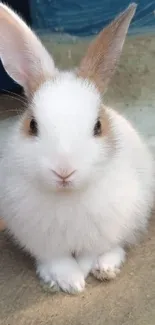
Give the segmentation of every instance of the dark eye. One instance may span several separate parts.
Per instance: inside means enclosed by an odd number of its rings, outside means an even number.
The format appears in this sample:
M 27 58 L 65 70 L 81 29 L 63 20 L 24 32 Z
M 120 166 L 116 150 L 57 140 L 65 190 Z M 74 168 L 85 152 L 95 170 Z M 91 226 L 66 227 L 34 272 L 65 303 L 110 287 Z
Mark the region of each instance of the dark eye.
M 94 127 L 94 136 L 98 136 L 101 135 L 102 130 L 101 129 L 101 124 L 100 120 L 97 120 L 97 121 Z
M 38 128 L 36 120 L 33 118 L 32 118 L 30 122 L 30 133 L 31 135 L 35 135 L 35 137 L 38 133 Z

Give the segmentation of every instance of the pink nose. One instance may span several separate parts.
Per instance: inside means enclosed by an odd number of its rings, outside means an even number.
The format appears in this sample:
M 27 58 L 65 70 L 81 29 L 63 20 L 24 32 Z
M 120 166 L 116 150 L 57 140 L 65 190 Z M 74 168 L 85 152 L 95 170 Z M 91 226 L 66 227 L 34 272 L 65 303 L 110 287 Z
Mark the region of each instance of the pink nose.
M 76 171 L 76 170 L 71 171 L 73 172 L 68 173 L 64 173 L 64 172 L 61 174 L 54 170 L 51 171 L 59 178 L 64 181 L 65 181 L 73 175 Z

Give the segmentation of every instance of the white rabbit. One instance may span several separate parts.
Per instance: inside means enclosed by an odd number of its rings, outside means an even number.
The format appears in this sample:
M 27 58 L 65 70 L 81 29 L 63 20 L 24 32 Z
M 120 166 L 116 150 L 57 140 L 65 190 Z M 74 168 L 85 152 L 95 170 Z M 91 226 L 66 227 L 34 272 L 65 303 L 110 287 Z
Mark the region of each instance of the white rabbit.
M 1 121 L 0 128 L 0 213 L 8 228 L 22 247 L 35 257 L 38 276 L 54 290 L 62 290 L 73 294 L 84 290 L 86 277 L 91 273 L 100 280 L 114 278 L 120 270 L 121 265 L 125 260 L 125 247 L 136 242 L 138 235 L 146 229 L 153 204 L 154 194 L 154 180 L 153 159 L 147 147 L 132 127 L 129 122 L 112 109 L 105 107 L 102 103 L 102 94 L 106 89 L 113 74 L 120 55 L 128 28 L 137 6 L 132 4 L 104 30 L 99 35 L 91 44 L 86 55 L 77 70 L 73 72 L 60 72 L 55 68 L 53 60 L 35 35 L 17 15 L 5 5 L 0 4 L 0 56 L 4 66 L 9 75 L 24 88 L 29 101 L 27 109 L 22 116 L 9 121 Z

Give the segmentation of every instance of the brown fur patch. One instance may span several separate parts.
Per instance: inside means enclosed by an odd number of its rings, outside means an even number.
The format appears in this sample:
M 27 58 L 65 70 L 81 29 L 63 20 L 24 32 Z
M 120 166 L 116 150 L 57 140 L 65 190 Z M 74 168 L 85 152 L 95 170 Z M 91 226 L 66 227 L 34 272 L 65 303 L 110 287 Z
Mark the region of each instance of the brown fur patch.
M 103 104 L 100 109 L 99 118 L 101 122 L 102 127 L 102 131 L 100 136 L 108 136 L 110 132 L 110 120 L 106 110 L 106 108 Z
M 2 218 L 0 218 L 0 231 L 3 231 L 6 227 L 4 222 Z
M 23 135 L 27 137 L 30 136 L 31 136 L 30 129 L 30 124 L 32 117 L 32 116 L 29 110 L 27 110 L 23 116 L 22 124 L 21 127 L 21 131 Z
M 24 134 L 27 136 L 30 136 L 30 119 L 26 118 L 25 117 L 23 124 L 23 129 L 22 129 Z
M 101 137 L 105 137 L 106 136 L 108 140 L 109 146 L 110 147 L 112 151 L 117 149 L 117 142 L 115 137 L 114 132 L 111 121 L 111 119 L 108 113 L 108 109 L 103 103 L 100 109 L 100 113 L 99 115 L 102 126 L 102 130 Z

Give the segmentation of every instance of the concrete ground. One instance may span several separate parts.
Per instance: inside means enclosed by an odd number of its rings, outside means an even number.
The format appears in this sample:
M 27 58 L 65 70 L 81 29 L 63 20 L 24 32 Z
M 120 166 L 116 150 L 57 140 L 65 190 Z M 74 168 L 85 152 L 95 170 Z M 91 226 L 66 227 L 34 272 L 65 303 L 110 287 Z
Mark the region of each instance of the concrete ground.
M 99 325 L 155 325 L 155 219 L 153 215 L 148 232 L 140 244 L 133 248 L 128 254 L 128 259 L 120 274 L 114 281 L 101 283 L 91 278 L 88 279 L 85 292 L 77 296 L 69 296 L 62 293 L 52 295 L 41 287 L 35 275 L 34 264 L 32 260 L 16 247 L 10 240 L 5 232 L 1 228 L 0 235 L 0 325 L 90 325 L 94 324 Z M 154 85 L 155 67 L 154 57 L 155 47 L 153 38 L 147 38 L 146 40 L 139 38 L 135 46 L 133 41 L 127 42 L 119 70 L 114 79 L 112 87 L 106 100 L 111 103 L 117 103 L 117 107 L 124 111 L 144 134 L 147 135 L 155 133 L 155 125 L 154 110 L 155 96 L 153 90 Z M 0 98 L 0 119 L 15 113 L 19 113 L 21 104 L 19 100 L 3 97 Z M 132 54 L 132 63 L 128 60 L 129 52 Z M 132 74 L 128 74 L 131 68 Z M 147 57 L 144 54 L 146 51 Z

